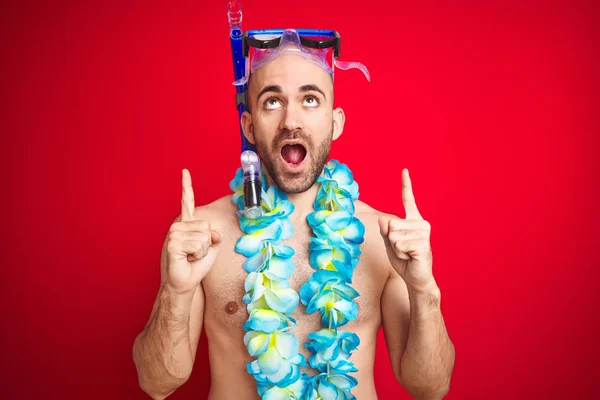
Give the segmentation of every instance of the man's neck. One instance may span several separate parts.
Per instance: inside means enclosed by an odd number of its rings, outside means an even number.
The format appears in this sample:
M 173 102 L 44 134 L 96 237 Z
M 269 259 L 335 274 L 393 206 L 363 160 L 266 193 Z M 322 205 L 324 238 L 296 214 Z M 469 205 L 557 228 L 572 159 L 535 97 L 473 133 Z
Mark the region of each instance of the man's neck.
M 305 220 L 308 214 L 314 211 L 314 204 L 317 194 L 320 185 L 315 182 L 313 186 L 304 192 L 300 193 L 286 193 L 288 199 L 294 206 L 294 211 L 290 217 L 292 221 L 299 220 Z M 267 178 L 268 184 L 270 186 L 275 184 L 267 171 L 263 170 Z
M 306 216 L 310 213 L 314 211 L 314 204 L 319 186 L 320 185 L 314 184 L 311 188 L 304 192 L 300 193 L 291 194 L 287 194 L 289 200 L 294 206 L 294 213 L 289 217 L 293 220 L 301 219 L 302 220 L 306 220 Z

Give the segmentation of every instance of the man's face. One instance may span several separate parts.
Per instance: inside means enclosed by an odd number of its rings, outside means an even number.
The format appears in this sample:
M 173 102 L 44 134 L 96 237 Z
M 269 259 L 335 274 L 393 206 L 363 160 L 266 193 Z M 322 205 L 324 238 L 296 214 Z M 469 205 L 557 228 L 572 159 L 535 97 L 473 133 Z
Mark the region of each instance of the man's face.
M 281 56 L 253 73 L 249 84 L 248 97 L 251 113 L 246 112 L 242 117 L 242 124 L 246 136 L 251 143 L 255 143 L 262 163 L 275 184 L 286 193 L 301 193 L 311 188 L 316 181 L 329 157 L 332 141 L 340 136 L 343 126 L 344 118 L 342 109 L 333 110 L 333 85 L 331 75 L 306 59 L 290 53 Z

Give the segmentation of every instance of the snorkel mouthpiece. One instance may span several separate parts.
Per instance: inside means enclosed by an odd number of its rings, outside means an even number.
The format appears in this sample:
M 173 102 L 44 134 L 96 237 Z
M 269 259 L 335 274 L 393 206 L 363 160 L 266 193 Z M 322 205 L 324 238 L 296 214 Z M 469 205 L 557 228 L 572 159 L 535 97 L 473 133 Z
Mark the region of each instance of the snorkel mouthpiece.
M 261 196 L 260 165 L 260 161 L 256 153 L 250 150 L 246 150 L 241 155 L 241 161 L 243 173 L 244 187 L 244 194 L 245 208 L 244 215 L 250 219 L 256 219 L 262 217 Z

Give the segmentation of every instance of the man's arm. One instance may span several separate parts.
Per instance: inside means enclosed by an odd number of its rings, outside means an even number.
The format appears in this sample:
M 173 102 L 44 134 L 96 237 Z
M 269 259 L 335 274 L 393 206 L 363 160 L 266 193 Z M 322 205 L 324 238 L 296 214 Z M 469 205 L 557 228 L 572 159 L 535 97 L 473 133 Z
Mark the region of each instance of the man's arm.
M 402 219 L 389 214 L 379 216 L 378 222 L 385 249 L 380 252 L 386 254 L 391 268 L 391 276 L 382 296 L 386 342 L 391 345 L 390 356 L 398 380 L 416 399 L 441 399 L 448 393 L 455 357 L 454 347 L 448 336 L 440 308 L 441 294 L 433 275 L 433 259 L 430 241 L 431 224 L 423 218 L 417 207 L 408 168 L 402 169 L 402 200 L 406 218 Z M 406 308 L 408 304 L 409 310 L 408 335 L 406 338 Z M 406 343 L 405 349 L 401 352 L 396 342 Z
M 155 400 L 166 398 L 187 381 L 191 373 L 195 358 L 203 322 L 204 304 L 204 294 L 201 283 L 192 294 L 179 295 L 172 292 L 166 284 L 167 274 L 167 236 L 163 244 L 161 255 L 161 284 L 148 322 L 145 327 L 135 340 L 133 348 L 133 359 L 137 370 L 140 387 Z M 174 222 L 182 220 L 180 215 Z
M 454 347 L 448 335 L 442 315 L 440 305 L 441 296 L 437 285 L 422 292 L 410 291 L 398 273 L 390 267 L 390 277 L 384 288 L 382 299 L 383 328 L 391 362 L 396 379 L 415 399 L 441 399 L 448 394 L 455 357 Z

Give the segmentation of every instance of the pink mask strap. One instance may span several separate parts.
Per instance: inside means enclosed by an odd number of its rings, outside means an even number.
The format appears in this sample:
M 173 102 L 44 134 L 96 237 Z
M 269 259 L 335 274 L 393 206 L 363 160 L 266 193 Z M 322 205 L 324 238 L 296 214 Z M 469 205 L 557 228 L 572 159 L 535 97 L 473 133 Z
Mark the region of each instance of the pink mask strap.
M 359 62 L 351 61 L 340 61 L 334 58 L 334 63 L 335 67 L 336 67 L 343 70 L 353 69 L 355 68 L 361 70 L 369 82 L 370 82 L 370 74 L 366 66 L 363 64 Z

